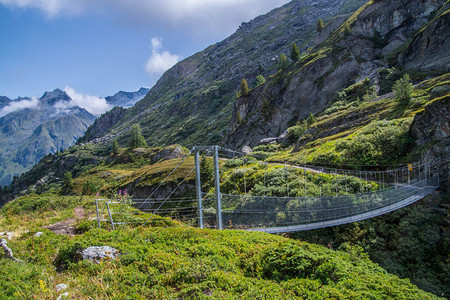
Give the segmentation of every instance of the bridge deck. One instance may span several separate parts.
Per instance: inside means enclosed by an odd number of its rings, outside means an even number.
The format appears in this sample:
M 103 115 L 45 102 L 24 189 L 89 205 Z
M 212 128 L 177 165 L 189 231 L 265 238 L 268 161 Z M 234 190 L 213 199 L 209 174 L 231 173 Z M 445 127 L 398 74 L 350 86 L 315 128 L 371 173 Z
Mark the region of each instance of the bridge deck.
M 263 228 L 259 228 L 245 229 L 248 231 L 261 231 L 269 233 L 281 233 L 316 229 L 335 226 L 350 223 L 367 219 L 382 215 L 399 209 L 409 205 L 423 198 L 431 193 L 439 187 L 435 186 L 426 186 L 417 189 L 417 192 L 413 195 L 405 199 L 395 203 L 367 212 L 355 215 L 337 219 L 307 224 L 296 225 L 276 227 Z

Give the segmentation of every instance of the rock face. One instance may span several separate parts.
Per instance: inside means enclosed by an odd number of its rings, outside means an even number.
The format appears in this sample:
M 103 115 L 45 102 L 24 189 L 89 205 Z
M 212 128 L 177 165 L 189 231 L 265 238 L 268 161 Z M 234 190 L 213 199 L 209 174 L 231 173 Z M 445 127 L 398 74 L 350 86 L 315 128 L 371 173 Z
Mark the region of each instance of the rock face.
M 112 109 L 99 117 L 86 131 L 84 136 L 79 140 L 81 144 L 82 143 L 87 141 L 91 141 L 95 139 L 101 138 L 107 131 L 119 122 L 120 119 L 125 115 L 126 111 L 124 108 L 116 106 Z
M 177 146 L 173 147 L 168 147 L 159 152 L 152 158 L 152 162 L 156 162 L 162 160 L 168 160 L 177 158 L 181 158 L 185 156 L 182 152 L 182 150 L 180 146 Z
M 448 192 L 450 188 L 450 100 L 448 96 L 446 97 L 435 101 L 428 105 L 422 113 L 416 115 L 411 127 L 411 134 L 416 140 L 418 146 L 428 147 L 428 151 L 424 157 L 431 162 L 434 168 L 434 171 L 439 172 L 440 185 L 443 190 Z
M 443 12 L 436 17 L 436 18 L 417 35 L 416 35 L 408 48 L 400 58 L 402 62 L 407 69 L 414 69 L 422 71 L 432 71 L 437 69 L 436 66 L 439 66 L 441 72 L 450 72 L 450 52 L 447 50 L 450 49 L 449 27 L 450 21 L 450 14 L 445 12 L 450 8 L 450 4 L 447 4 L 441 11 Z
M 0 96 L 0 110 L 4 107 L 8 105 L 11 101 L 11 99 L 8 99 L 10 98 L 4 96 Z
M 445 1 L 426 1 L 413 0 L 405 1 L 396 0 L 392 1 L 378 1 L 364 7 L 348 19 L 351 24 L 351 33 L 345 34 L 343 25 L 331 34 L 310 57 L 290 67 L 251 92 L 249 96 L 239 98 L 235 101 L 233 114 L 228 134 L 224 141 L 228 147 L 237 148 L 247 145 L 252 147 L 265 138 L 279 136 L 292 124 L 307 117 L 311 112 L 317 113 L 327 106 L 339 90 L 367 77 L 376 85 L 379 80 L 378 70 L 389 67 L 387 61 L 392 59 L 392 52 L 401 46 L 419 30 L 428 24 L 429 29 L 422 31 L 422 35 L 431 34 L 432 28 L 444 28 L 447 16 L 441 17 L 443 21 L 428 21 L 428 17 L 434 12 L 441 8 Z M 439 45 L 447 45 L 449 33 L 447 29 L 438 40 L 426 45 L 424 50 L 416 47 L 414 43 L 409 47 L 403 59 L 410 66 L 420 65 L 429 70 L 438 71 L 442 69 L 441 61 L 448 61 L 448 46 L 439 51 Z M 434 58 L 427 58 L 426 53 L 433 53 Z M 415 43 L 421 43 L 420 39 L 416 38 Z

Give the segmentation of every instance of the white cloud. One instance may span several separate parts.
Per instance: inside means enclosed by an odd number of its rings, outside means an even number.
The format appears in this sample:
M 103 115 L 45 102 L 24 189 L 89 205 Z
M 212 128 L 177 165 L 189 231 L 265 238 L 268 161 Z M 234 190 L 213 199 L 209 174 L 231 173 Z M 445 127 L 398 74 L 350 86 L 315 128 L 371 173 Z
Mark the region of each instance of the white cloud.
M 169 27 L 198 38 L 222 38 L 236 30 L 240 22 L 247 21 L 276 7 L 289 2 L 289 0 L 175 0 L 166 1 L 156 0 L 40 0 L 0 0 L 3 5 L 25 8 L 38 8 L 50 17 L 78 14 L 83 12 L 90 13 L 111 13 L 129 24 L 141 26 L 153 26 L 166 29 Z
M 157 37 L 151 38 L 152 52 L 150 57 L 147 61 L 145 68 L 147 72 L 150 76 L 160 76 L 167 70 L 180 61 L 181 57 L 177 55 L 171 53 L 167 51 L 163 51 L 162 43 L 162 39 Z
M 104 98 L 78 93 L 72 88 L 66 86 L 64 90 L 69 96 L 72 100 L 68 103 L 60 102 L 54 105 L 55 107 L 63 111 L 69 108 L 74 106 L 78 106 L 85 109 L 90 113 L 94 115 L 99 115 L 107 111 L 113 107 L 107 103 L 107 102 Z
M 0 0 L 0 3 L 7 6 L 23 8 L 36 8 L 42 10 L 47 16 L 52 17 L 63 14 L 71 15 L 79 13 L 83 10 L 84 4 L 83 5 L 84 0 L 79 2 L 71 0 Z
M 0 112 L 0 117 L 2 117 L 9 113 L 15 112 L 18 111 L 25 109 L 30 108 L 30 109 L 37 108 L 39 104 L 39 99 L 35 97 L 30 98 L 32 99 L 17 100 L 13 101 L 6 106 L 1 109 Z

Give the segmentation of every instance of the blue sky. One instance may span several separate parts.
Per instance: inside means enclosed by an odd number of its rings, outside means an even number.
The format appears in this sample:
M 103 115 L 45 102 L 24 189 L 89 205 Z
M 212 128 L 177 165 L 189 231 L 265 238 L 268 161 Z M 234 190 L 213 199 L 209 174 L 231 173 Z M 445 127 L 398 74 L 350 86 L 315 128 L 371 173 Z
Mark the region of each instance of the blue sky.
M 120 90 L 133 91 L 143 87 L 151 87 L 165 70 L 178 61 L 191 55 L 225 38 L 236 30 L 241 22 L 247 21 L 276 7 L 288 2 L 287 0 L 94 0 L 0 0 L 0 94 L 14 99 L 20 96 L 40 96 L 46 91 L 58 88 L 72 91 L 81 97 L 91 95 L 102 97 L 112 95 Z

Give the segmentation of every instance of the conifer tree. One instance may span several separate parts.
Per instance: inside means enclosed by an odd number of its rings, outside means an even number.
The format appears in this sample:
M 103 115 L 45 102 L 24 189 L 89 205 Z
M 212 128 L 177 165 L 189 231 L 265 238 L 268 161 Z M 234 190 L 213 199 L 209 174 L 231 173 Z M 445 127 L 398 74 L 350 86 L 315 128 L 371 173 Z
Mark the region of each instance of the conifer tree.
M 316 119 L 313 113 L 311 111 L 309 118 L 308 116 L 307 122 L 308 126 L 310 126 L 316 122 Z
M 256 85 L 258 86 L 266 82 L 266 79 L 263 77 L 265 76 L 259 75 L 256 77 Z
M 284 70 L 289 66 L 289 62 L 287 56 L 283 54 L 281 54 L 279 60 L 279 70 Z
M 130 134 L 130 138 L 128 144 L 128 148 L 131 149 L 147 147 L 147 144 L 144 138 L 141 133 L 141 129 L 139 125 L 140 124 L 134 124 L 131 129 Z
M 115 156 L 116 155 L 120 153 L 120 150 L 118 142 L 115 140 L 113 140 L 112 143 L 111 148 L 112 146 L 112 152 Z
M 291 49 L 291 58 L 294 62 L 294 63 L 298 61 L 300 58 L 300 52 L 298 48 L 296 43 L 293 43 Z
M 324 23 L 322 19 L 320 18 L 319 18 L 316 24 L 317 33 L 318 32 L 322 32 L 322 31 L 324 28 Z
M 240 96 L 243 97 L 248 96 L 249 92 L 248 84 L 246 80 L 244 79 L 246 78 L 242 78 L 240 86 Z
M 346 22 L 344 25 L 344 35 L 347 36 L 351 34 L 351 29 L 349 23 Z
M 70 194 L 73 188 L 73 177 L 71 172 L 70 171 L 66 171 L 68 172 L 64 173 L 63 179 L 62 181 L 61 194 L 65 195 Z

